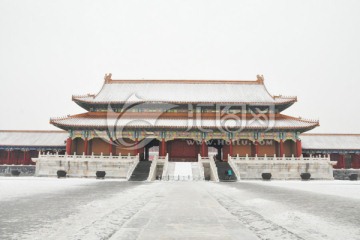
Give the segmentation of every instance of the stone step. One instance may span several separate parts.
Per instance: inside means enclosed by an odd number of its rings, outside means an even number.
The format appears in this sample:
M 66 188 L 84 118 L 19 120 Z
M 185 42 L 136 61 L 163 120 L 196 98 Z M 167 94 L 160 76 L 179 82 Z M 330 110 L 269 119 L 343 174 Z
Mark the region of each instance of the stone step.
M 130 181 L 143 181 L 147 180 L 147 179 L 149 175 L 151 164 L 153 162 L 147 161 L 140 161 L 136 167 L 135 168 L 129 180 Z
M 232 168 L 231 167 L 228 162 L 222 162 L 219 161 L 215 162 L 217 167 L 218 173 L 219 181 L 223 182 L 227 181 L 226 182 L 232 181 L 231 182 L 237 181 L 237 179 Z M 227 174 L 228 169 L 229 170 L 232 170 L 233 175 L 229 178 Z

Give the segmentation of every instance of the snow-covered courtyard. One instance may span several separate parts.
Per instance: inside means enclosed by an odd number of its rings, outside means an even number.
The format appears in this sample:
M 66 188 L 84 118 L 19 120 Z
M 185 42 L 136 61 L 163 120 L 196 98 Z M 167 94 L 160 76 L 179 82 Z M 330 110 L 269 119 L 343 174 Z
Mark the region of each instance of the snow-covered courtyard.
M 0 239 L 250 239 L 360 239 L 360 182 L 340 181 L 272 181 L 268 182 L 258 181 L 245 181 L 234 183 L 192 182 L 162 182 L 140 183 L 115 180 L 37 178 L 33 177 L 2 177 L 0 181 Z

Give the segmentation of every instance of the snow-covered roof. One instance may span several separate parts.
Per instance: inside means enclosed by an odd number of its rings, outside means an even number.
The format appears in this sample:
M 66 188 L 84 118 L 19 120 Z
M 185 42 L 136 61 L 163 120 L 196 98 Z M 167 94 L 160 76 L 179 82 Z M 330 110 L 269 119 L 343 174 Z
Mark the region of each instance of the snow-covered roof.
M 54 147 L 55 146 L 65 146 L 65 142 L 68 136 L 68 133 L 63 131 L 0 131 L 0 146 L 44 146 L 42 147 L 50 146 Z
M 311 150 L 311 149 L 315 150 L 317 149 L 322 150 L 320 149 L 331 150 L 355 150 L 360 149 L 360 134 L 305 134 L 301 135 L 302 144 L 302 148 Z
M 129 118 L 125 117 L 118 117 L 120 118 L 106 116 L 106 112 L 102 116 L 98 114 L 94 115 L 93 113 L 87 113 L 85 114 L 76 115 L 68 117 L 52 119 L 51 123 L 63 129 L 72 128 L 94 128 L 123 127 L 160 128 L 196 128 L 200 127 L 211 128 L 225 127 L 236 128 L 241 127 L 244 129 L 310 129 L 319 125 L 318 121 L 313 121 L 294 118 L 283 115 L 278 115 L 265 121 L 248 118 L 243 121 L 238 121 L 230 119 L 225 122 L 226 117 L 221 119 L 211 118 L 196 119 L 178 118 L 165 118 L 161 117 L 157 118 L 149 118 L 145 113 L 142 118 L 140 113 L 138 116 Z
M 241 103 L 264 104 L 283 104 L 296 101 L 296 97 L 274 97 L 270 95 L 262 81 L 226 81 L 204 80 L 110 80 L 105 82 L 100 92 L 96 95 L 73 96 L 74 102 L 93 103 L 111 103 L 138 102 L 157 102 L 180 103 Z

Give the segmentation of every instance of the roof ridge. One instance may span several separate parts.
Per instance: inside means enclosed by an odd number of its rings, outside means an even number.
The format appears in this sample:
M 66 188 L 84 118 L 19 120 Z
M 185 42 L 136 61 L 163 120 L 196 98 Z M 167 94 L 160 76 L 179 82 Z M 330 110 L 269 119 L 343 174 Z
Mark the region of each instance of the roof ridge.
M 355 134 L 351 133 L 303 133 L 305 134 L 300 134 L 304 136 L 304 135 L 309 136 L 360 136 L 360 133 Z
M 148 101 L 144 100 L 138 101 L 111 101 L 106 100 L 102 101 L 99 101 L 95 103 L 102 104 L 109 104 L 128 103 L 138 103 L 142 102 L 159 103 L 177 103 L 181 104 L 192 103 L 201 103 L 199 104 L 208 103 L 214 103 L 213 101 L 185 101 Z M 231 103 L 236 104 L 241 103 L 251 105 L 261 104 L 265 104 L 268 105 L 269 103 L 277 105 L 278 104 L 288 103 L 292 101 L 293 100 L 297 100 L 296 98 L 294 99 L 289 98 L 289 101 L 285 102 L 262 102 L 258 101 L 254 102 L 243 102 L 245 101 L 239 102 L 221 101 L 216 102 L 216 103 L 233 104 Z M 93 103 L 90 101 L 80 99 L 82 98 L 87 98 L 85 97 L 78 97 L 80 98 L 74 97 L 73 100 L 76 100 L 80 102 L 89 103 Z M 271 95 L 270 96 L 273 98 Z
M 107 84 L 111 84 L 132 83 L 156 83 L 163 84 L 167 83 L 174 84 L 178 83 L 191 84 L 210 84 L 208 83 L 222 84 L 226 83 L 233 84 L 256 84 L 263 85 L 263 82 L 258 80 L 215 80 L 217 79 L 212 80 L 190 79 L 118 79 L 114 80 L 110 80 L 104 83 Z
M 189 114 L 188 112 L 126 112 L 84 112 L 77 114 L 64 116 L 62 117 L 56 117 L 50 118 L 50 123 L 59 120 L 63 120 L 75 118 L 109 118 L 122 118 L 127 119 L 131 118 L 142 119 L 194 119 L 215 119 L 220 116 L 220 119 L 226 115 L 231 116 L 246 117 L 244 118 L 249 119 L 255 115 L 249 113 L 212 113 L 214 112 L 206 113 L 201 113 L 199 116 L 198 113 Z M 268 113 L 266 116 L 273 117 L 277 120 L 286 119 L 299 121 L 314 124 L 319 124 L 319 120 L 303 119 L 305 118 L 291 116 L 279 113 Z
M 0 134 L 2 132 L 19 132 L 26 133 L 24 132 L 29 133 L 65 133 L 68 131 L 60 130 L 0 130 Z
M 92 94 L 88 93 L 89 94 L 83 94 L 75 95 L 77 94 L 72 95 L 72 99 L 77 98 L 82 98 L 93 97 L 94 99 L 95 95 L 96 94 Z
M 278 114 L 287 119 L 297 120 L 310 123 L 318 123 L 319 125 L 319 120 L 312 119 L 308 119 L 300 117 L 295 117 L 279 113 Z
M 271 95 L 275 98 L 279 98 L 288 99 L 297 99 L 297 96 L 291 96 L 277 95 Z

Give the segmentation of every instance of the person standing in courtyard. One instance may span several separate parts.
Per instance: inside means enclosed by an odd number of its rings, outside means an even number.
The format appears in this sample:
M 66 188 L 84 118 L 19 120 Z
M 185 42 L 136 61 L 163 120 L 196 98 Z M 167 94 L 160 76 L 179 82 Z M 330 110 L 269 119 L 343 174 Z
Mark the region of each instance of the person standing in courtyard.
M 230 169 L 228 169 L 227 172 L 228 179 L 230 180 L 232 176 L 232 170 Z

